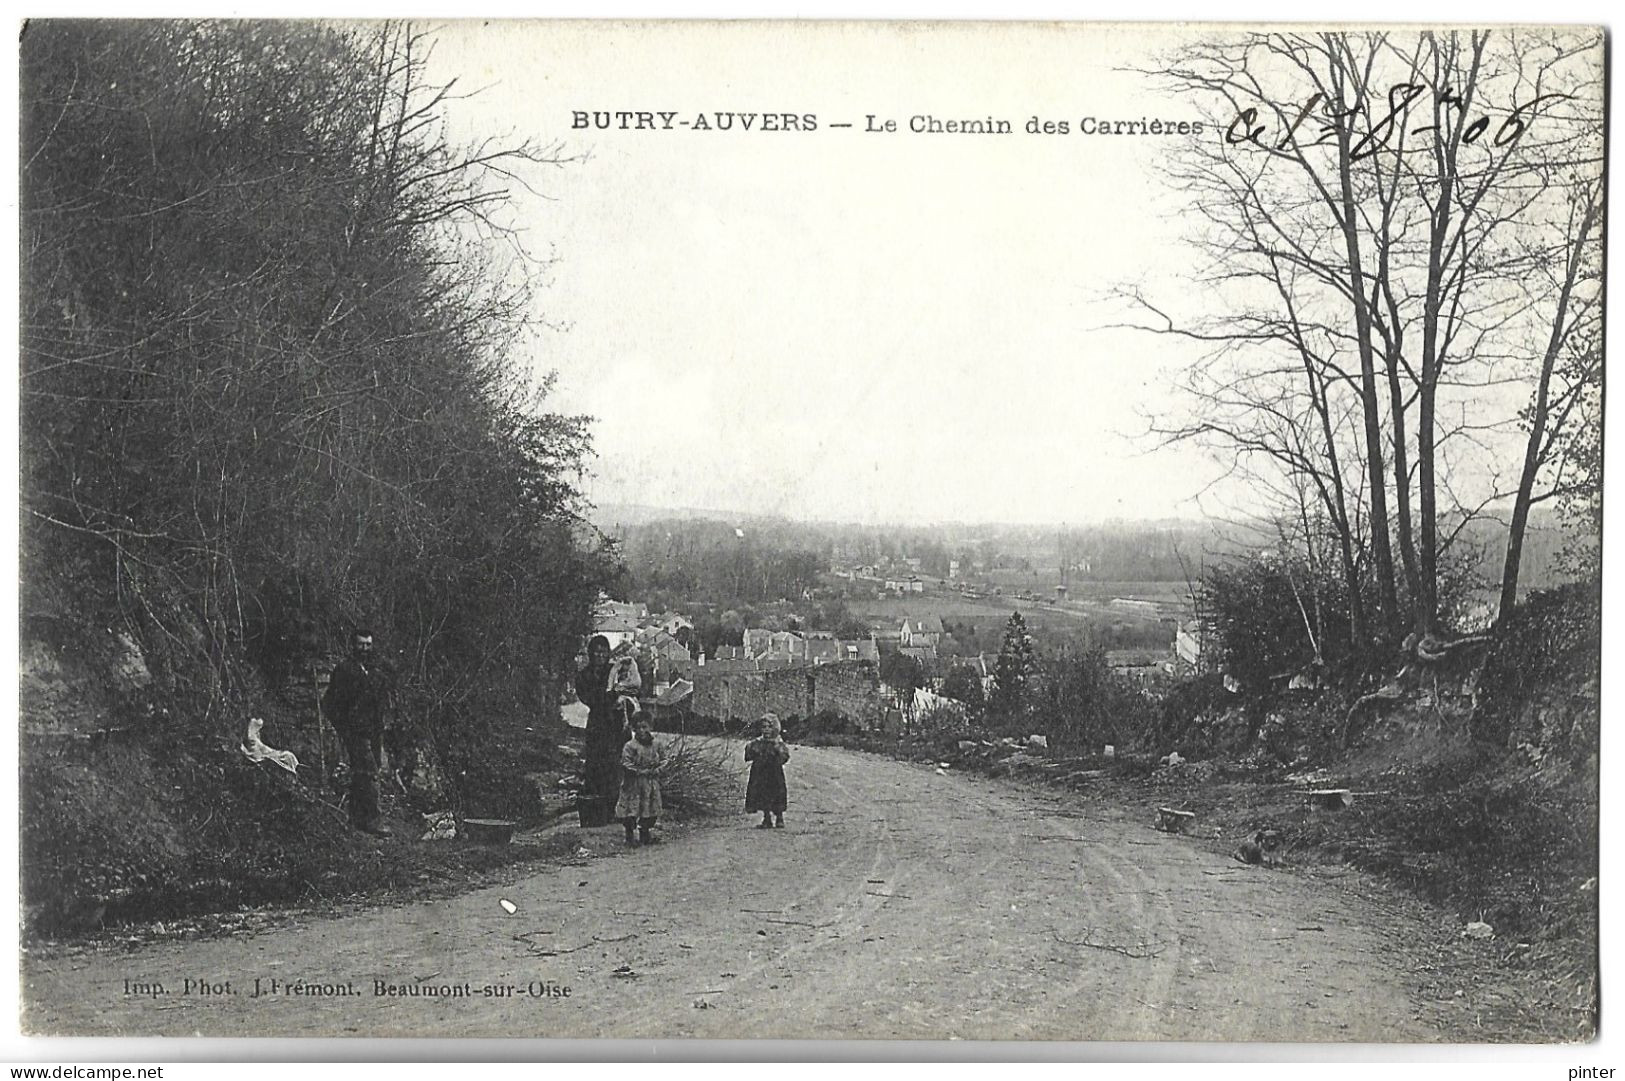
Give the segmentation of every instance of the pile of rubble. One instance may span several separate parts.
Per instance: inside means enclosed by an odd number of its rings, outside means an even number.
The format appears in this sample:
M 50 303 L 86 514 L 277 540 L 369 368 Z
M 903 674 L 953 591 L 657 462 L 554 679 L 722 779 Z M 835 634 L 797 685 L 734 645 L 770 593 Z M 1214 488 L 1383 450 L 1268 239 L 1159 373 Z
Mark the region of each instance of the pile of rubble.
M 1045 768 L 1053 765 L 1047 757 L 1048 742 L 1045 736 L 1035 734 L 1025 738 L 1007 737 L 996 739 L 962 739 L 957 741 L 955 758 L 960 766 L 967 768 L 984 768 L 996 776 L 1022 767 Z
M 1192 762 L 1174 751 L 1160 759 L 1158 766 L 1151 772 L 1151 780 L 1154 785 L 1165 786 L 1201 783 L 1211 780 L 1218 773 L 1218 766 L 1212 761 Z

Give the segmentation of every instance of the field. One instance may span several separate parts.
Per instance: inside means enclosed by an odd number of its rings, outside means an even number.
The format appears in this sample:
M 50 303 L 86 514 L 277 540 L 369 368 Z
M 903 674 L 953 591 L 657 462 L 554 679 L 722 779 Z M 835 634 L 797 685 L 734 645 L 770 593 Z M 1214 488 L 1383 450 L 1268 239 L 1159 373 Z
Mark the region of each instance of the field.
M 1171 581 L 1094 581 L 1073 579 L 1069 584 L 1069 597 L 1073 600 L 1108 600 L 1116 598 L 1154 600 L 1189 606 L 1189 589 L 1186 583 Z
M 1089 629 L 1112 638 L 1112 647 L 1166 646 L 1173 638 L 1172 620 L 1189 605 L 1181 583 L 1095 583 L 1083 598 L 1072 597 L 1064 604 L 1040 603 L 1009 596 L 989 596 L 975 600 L 941 588 L 907 596 L 850 598 L 847 603 L 852 615 L 877 627 L 899 625 L 905 617 L 939 616 L 971 648 L 996 650 L 1002 628 L 1012 611 L 1020 611 L 1034 637 L 1041 640 Z M 1109 602 L 1114 598 L 1157 601 L 1162 608 L 1156 615 L 1112 608 Z M 959 634 L 958 627 L 969 627 L 970 635 Z
M 1069 596 L 1074 599 L 1081 597 L 1107 599 L 1117 598 L 1186 599 L 1190 593 L 1187 583 L 1181 580 L 1144 581 L 1128 580 L 1096 580 L 1073 575 L 1067 581 Z M 1051 568 L 1032 572 L 1013 570 L 998 570 L 972 576 L 969 581 L 978 588 L 1000 587 L 1007 594 L 1013 591 L 1029 591 L 1038 595 L 1053 597 L 1061 579 L 1056 570 Z

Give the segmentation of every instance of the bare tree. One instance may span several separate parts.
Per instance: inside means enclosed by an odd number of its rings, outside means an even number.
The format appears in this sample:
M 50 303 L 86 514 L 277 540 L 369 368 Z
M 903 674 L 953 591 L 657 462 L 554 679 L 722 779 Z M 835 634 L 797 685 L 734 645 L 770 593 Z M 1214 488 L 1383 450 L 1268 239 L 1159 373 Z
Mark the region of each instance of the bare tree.
M 1602 375 L 1600 288 L 1602 194 L 1600 177 L 1581 180 L 1569 194 L 1567 219 L 1561 223 L 1562 242 L 1551 254 L 1559 257 L 1557 273 L 1549 273 L 1551 264 L 1543 259 L 1546 283 L 1554 288 L 1549 331 L 1527 413 L 1528 435 L 1512 513 L 1501 583 L 1499 613 L 1504 618 L 1516 603 L 1523 543 L 1531 508 L 1539 501 L 1561 497 L 1571 491 L 1563 468 L 1567 463 L 1569 423 L 1590 395 L 1600 390 Z M 1545 491 L 1536 493 L 1536 481 L 1544 467 L 1556 464 L 1556 474 Z M 1558 365 L 1566 353 L 1570 363 Z
M 1365 624 L 1364 586 L 1369 582 L 1374 617 L 1354 634 L 1396 641 L 1408 627 L 1419 640 L 1439 629 L 1441 560 L 1467 524 L 1515 491 L 1500 488 L 1496 459 L 1520 419 L 1512 398 L 1533 386 L 1529 478 L 1552 453 L 1551 402 L 1537 390 L 1589 325 L 1553 254 L 1593 245 L 1600 224 L 1579 208 L 1562 221 L 1548 213 L 1575 183 L 1600 185 L 1601 44 L 1592 34 L 1511 32 L 1255 34 L 1189 45 L 1153 75 L 1204 114 L 1208 128 L 1173 157 L 1168 170 L 1173 187 L 1189 196 L 1203 306 L 1175 313 L 1138 290 L 1123 291 L 1140 329 L 1187 338 L 1205 347 L 1185 379 L 1193 418 L 1156 424 L 1165 439 L 1199 439 L 1251 460 L 1254 473 L 1274 473 L 1285 492 L 1311 490 L 1338 537 L 1343 576 L 1353 591 L 1350 620 Z M 1531 326 L 1551 331 L 1531 349 Z

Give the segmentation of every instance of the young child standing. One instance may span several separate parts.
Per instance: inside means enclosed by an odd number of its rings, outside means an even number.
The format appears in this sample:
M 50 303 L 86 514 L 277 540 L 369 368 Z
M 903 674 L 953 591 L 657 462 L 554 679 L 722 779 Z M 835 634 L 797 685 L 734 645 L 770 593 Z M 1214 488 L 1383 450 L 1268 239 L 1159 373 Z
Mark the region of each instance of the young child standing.
M 788 805 L 784 766 L 790 756 L 789 748 L 783 739 L 781 725 L 775 714 L 768 712 L 760 719 L 758 736 L 745 745 L 744 756 L 751 764 L 746 797 L 746 813 L 761 812 L 763 817 L 757 829 L 784 828 L 783 813 Z
M 627 845 L 659 843 L 651 831 L 663 809 L 658 775 L 663 765 L 663 757 L 654 743 L 652 731 L 647 713 L 640 712 L 633 717 L 633 738 L 624 745 L 621 758 L 622 780 L 615 815 L 622 820 Z M 638 830 L 638 838 L 634 838 L 634 825 Z

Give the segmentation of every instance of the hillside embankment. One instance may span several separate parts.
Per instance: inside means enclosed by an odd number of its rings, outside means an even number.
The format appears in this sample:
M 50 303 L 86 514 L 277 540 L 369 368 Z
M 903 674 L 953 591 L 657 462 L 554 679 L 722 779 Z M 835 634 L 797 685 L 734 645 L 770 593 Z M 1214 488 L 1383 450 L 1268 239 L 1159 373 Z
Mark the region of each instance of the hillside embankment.
M 115 609 L 99 610 L 95 592 L 65 585 L 61 574 L 39 573 L 26 582 L 20 663 L 20 826 L 24 925 L 27 936 L 95 936 L 126 926 L 214 917 L 262 904 L 318 904 L 360 897 L 456 887 L 500 866 L 555 854 L 560 845 L 493 847 L 421 842 L 425 813 L 452 811 L 455 791 L 470 802 L 466 813 L 510 816 L 528 826 L 561 813 L 567 795 L 558 784 L 575 766 L 562 721 L 540 717 L 495 732 L 484 774 L 450 787 L 428 740 L 401 749 L 398 768 L 382 787 L 383 810 L 396 835 L 377 839 L 353 829 L 343 808 L 344 766 L 336 735 L 318 713 L 317 662 L 274 687 L 259 679 L 238 696 L 254 703 L 264 745 L 297 756 L 296 772 L 245 754 L 251 711 L 197 715 L 180 707 L 165 685 L 172 677 L 144 651 Z

